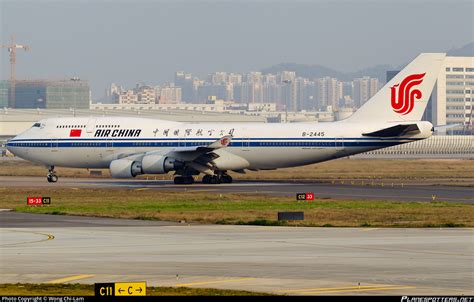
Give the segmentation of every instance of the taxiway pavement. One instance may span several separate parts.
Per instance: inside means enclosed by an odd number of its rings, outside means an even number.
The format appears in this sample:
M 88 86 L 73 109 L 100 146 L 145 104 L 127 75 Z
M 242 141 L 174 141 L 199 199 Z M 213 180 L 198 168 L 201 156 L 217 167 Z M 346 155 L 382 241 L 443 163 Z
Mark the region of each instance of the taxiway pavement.
M 225 288 L 299 295 L 363 294 L 406 295 L 473 295 L 474 272 L 474 230 L 465 228 L 434 229 L 330 228 L 275 227 L 214 225 L 193 225 L 159 222 L 5 212 L 0 212 L 0 283 L 33 282 L 68 283 L 84 283 L 126 281 L 147 281 L 147 285 Z

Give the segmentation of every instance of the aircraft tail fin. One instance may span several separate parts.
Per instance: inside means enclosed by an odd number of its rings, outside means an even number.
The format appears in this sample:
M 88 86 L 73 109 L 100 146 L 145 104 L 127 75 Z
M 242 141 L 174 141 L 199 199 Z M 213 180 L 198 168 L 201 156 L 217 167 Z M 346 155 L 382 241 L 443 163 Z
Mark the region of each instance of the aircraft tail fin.
M 436 81 L 446 53 L 422 53 L 402 70 L 351 116 L 344 121 L 353 122 L 381 121 L 390 122 L 401 122 L 420 121 L 424 112 Z

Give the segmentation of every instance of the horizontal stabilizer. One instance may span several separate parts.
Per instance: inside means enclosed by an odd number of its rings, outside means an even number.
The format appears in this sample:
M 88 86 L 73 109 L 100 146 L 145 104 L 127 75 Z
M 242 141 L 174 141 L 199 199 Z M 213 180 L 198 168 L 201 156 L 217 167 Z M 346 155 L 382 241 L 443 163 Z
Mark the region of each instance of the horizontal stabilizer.
M 440 131 L 450 129 L 456 127 L 462 126 L 464 124 L 460 123 L 456 123 L 456 124 L 443 125 L 439 125 L 434 127 L 434 131 Z
M 420 133 L 420 130 L 417 124 L 400 124 L 395 126 L 394 126 L 375 131 L 376 132 L 364 133 L 363 132 L 363 136 L 376 137 L 395 137 L 402 136 L 408 134 L 416 134 Z

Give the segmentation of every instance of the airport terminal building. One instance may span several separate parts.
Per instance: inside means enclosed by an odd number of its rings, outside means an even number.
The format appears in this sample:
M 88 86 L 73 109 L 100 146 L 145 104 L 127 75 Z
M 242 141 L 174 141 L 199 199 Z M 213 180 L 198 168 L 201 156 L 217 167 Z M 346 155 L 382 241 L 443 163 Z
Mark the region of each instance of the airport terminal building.
M 435 126 L 440 125 L 461 124 L 458 126 L 447 130 L 447 134 L 453 134 L 457 135 L 468 134 L 472 135 L 473 130 L 474 78 L 474 57 L 461 57 L 447 56 L 438 76 L 437 83 L 432 94 L 432 104 L 431 121 Z
M 11 89 L 9 81 L 4 81 L 0 82 L 0 108 L 8 107 L 13 108 L 67 109 L 71 108 L 82 109 L 89 109 L 91 101 L 91 90 L 88 82 L 74 77 L 69 80 L 54 81 L 38 80 L 26 80 L 16 81 L 15 88 L 15 96 L 13 101 L 11 95 Z

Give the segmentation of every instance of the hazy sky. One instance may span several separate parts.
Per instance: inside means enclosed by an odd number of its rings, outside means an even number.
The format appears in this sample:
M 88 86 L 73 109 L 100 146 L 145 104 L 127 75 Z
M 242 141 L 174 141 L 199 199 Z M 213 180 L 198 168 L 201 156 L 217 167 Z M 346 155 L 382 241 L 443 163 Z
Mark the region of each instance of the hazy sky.
M 10 1 L 0 0 L 0 41 L 4 45 L 15 32 L 18 42 L 31 45 L 29 53 L 19 52 L 17 60 L 17 78 L 66 78 L 77 76 L 90 81 L 94 98 L 102 95 L 106 86 L 112 82 L 131 87 L 138 82 L 156 84 L 173 80 L 175 70 L 184 70 L 201 76 L 214 71 L 243 72 L 260 69 L 283 62 L 318 64 L 344 71 L 353 71 L 378 64 L 400 65 L 410 60 L 421 52 L 443 51 L 466 44 L 474 40 L 474 1 L 270 1 Z M 9 79 L 8 52 L 1 49 L 1 79 Z

